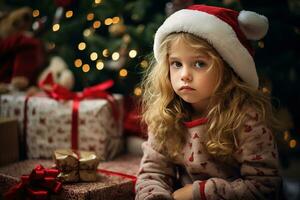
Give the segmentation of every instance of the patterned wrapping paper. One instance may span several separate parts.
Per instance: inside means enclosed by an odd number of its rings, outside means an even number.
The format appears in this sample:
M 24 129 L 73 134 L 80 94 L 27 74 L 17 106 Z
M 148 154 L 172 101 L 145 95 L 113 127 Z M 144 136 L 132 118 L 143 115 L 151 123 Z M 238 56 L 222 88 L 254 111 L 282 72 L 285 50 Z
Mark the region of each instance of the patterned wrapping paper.
M 28 158 L 51 158 L 53 150 L 61 148 L 71 148 L 72 105 L 73 101 L 59 101 L 43 96 L 34 96 L 29 98 L 27 105 L 27 117 L 26 130 L 27 154 Z M 123 151 L 124 146 L 122 125 L 123 115 L 123 99 L 121 95 L 114 94 L 114 96 L 119 117 L 116 122 L 111 110 L 111 106 L 107 100 L 103 99 L 93 99 L 83 100 L 79 102 L 78 133 L 78 150 L 95 151 L 98 156 L 106 160 L 110 160 Z M 0 101 L 0 116 L 11 117 L 17 118 L 22 129 L 24 126 L 24 107 L 26 98 L 24 94 L 17 93 L 15 94 L 2 95 Z
M 133 192 L 134 184 L 130 179 L 119 176 L 113 175 L 109 175 L 98 173 L 97 181 L 88 183 L 64 183 L 62 190 L 59 194 L 55 196 L 51 196 L 51 199 L 68 200 L 106 200 L 110 199 L 125 200 L 129 200 L 134 199 L 134 190 Z M 54 162 L 50 160 L 28 160 L 16 163 L 0 168 L 0 195 L 6 191 L 13 185 L 19 181 L 19 177 L 23 174 L 27 174 L 38 164 L 42 164 L 44 167 L 49 168 L 53 166 Z M 137 175 L 139 169 L 139 165 L 141 157 L 128 154 L 117 157 L 115 160 L 106 162 L 100 162 L 98 169 L 103 169 L 135 176 Z
M 0 116 L 3 117 L 7 117 L 16 119 L 20 122 L 23 122 L 24 118 L 24 101 L 25 99 L 23 93 L 17 92 L 16 93 L 10 94 L 4 94 L 0 95 Z M 23 128 L 23 123 L 19 123 L 21 131 Z

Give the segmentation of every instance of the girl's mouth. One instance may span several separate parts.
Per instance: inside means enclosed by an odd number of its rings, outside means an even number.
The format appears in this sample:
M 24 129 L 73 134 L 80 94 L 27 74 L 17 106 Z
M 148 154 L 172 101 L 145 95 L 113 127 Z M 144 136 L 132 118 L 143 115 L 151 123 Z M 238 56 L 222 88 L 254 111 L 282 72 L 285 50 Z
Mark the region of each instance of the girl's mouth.
M 180 87 L 180 90 L 195 90 L 195 89 L 188 86 L 184 86 Z

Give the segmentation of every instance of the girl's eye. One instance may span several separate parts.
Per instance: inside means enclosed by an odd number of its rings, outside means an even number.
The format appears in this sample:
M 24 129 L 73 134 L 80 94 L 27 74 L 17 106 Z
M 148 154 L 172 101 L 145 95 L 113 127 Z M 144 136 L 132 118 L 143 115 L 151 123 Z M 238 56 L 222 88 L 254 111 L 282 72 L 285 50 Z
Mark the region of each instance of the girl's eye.
M 183 65 L 181 63 L 177 61 L 173 61 L 172 63 L 171 61 L 171 66 L 175 68 L 179 68 Z
M 196 60 L 195 65 L 197 68 L 201 68 L 205 67 L 206 63 L 202 61 L 197 61 Z

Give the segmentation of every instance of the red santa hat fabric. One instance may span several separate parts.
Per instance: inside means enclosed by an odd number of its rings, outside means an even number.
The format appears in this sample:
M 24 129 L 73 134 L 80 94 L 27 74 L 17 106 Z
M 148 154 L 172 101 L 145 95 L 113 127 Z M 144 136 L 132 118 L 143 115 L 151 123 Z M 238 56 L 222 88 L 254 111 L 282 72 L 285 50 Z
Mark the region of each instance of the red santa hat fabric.
M 264 16 L 251 11 L 243 11 L 239 12 L 226 8 L 202 5 L 193 5 L 185 9 L 179 10 L 167 18 L 164 23 L 160 26 L 155 35 L 154 42 L 154 57 L 158 60 L 159 49 L 162 42 L 169 34 L 173 33 L 182 32 L 190 33 L 204 39 L 216 49 L 220 55 L 247 84 L 255 88 L 258 88 L 258 78 L 253 57 L 254 52 L 252 48 L 249 40 L 258 40 L 264 37 L 268 30 L 268 19 Z

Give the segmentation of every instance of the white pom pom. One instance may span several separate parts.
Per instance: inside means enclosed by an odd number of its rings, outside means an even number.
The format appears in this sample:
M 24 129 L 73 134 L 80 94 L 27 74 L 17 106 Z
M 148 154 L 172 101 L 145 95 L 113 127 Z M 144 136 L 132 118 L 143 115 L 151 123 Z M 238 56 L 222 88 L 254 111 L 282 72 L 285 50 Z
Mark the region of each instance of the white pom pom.
M 239 14 L 238 19 L 239 25 L 242 31 L 245 35 L 247 39 L 252 40 L 258 40 L 264 37 L 266 34 L 268 30 L 269 25 L 268 23 L 268 19 L 264 16 L 251 11 L 241 11 Z

